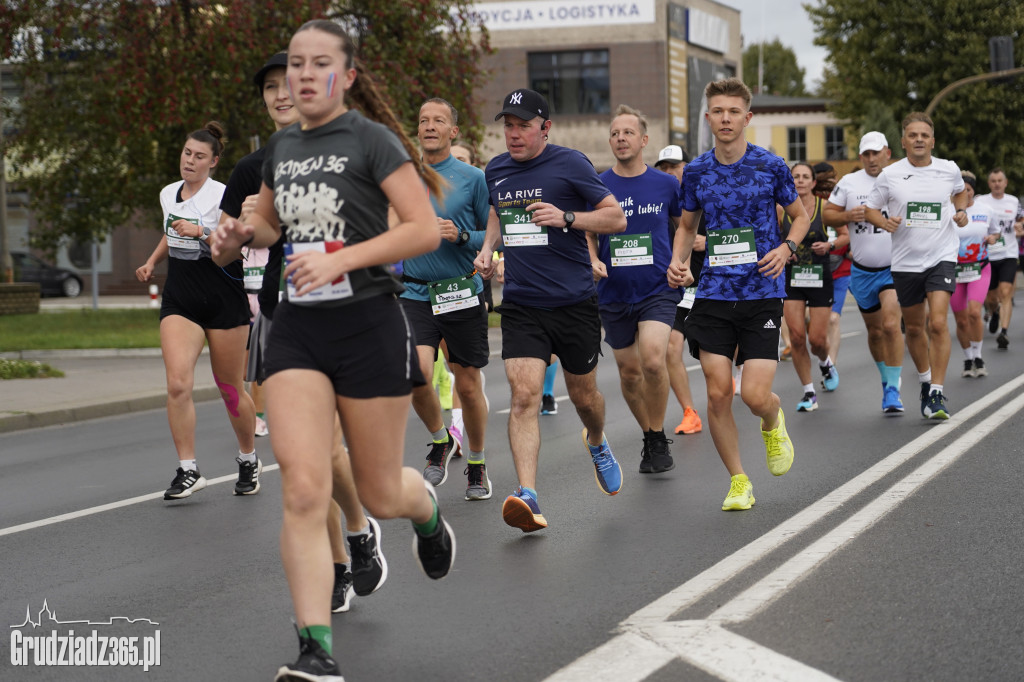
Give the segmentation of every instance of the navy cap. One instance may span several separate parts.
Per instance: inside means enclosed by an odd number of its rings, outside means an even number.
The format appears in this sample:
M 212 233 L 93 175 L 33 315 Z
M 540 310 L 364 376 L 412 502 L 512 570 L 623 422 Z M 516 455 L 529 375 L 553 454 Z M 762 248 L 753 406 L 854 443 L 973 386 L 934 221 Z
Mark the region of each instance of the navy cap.
M 282 51 L 271 56 L 263 66 L 256 73 L 253 77 L 253 82 L 257 89 L 262 92 L 265 77 L 270 70 L 277 68 L 287 68 L 287 51 Z
M 538 116 L 545 120 L 549 119 L 549 112 L 547 100 L 538 92 L 528 89 L 518 89 L 508 94 L 504 100 L 501 112 L 495 117 L 495 121 L 499 120 L 508 113 L 524 120 L 530 120 Z

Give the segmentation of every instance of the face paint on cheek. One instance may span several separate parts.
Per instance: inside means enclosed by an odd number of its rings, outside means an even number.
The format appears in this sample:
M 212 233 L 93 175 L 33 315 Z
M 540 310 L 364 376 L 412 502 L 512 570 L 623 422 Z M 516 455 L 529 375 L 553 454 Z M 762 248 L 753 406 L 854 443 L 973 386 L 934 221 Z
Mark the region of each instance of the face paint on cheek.
M 327 81 L 327 87 L 326 94 L 328 98 L 331 98 L 333 95 L 336 78 L 336 73 L 331 72 L 329 75 Z
M 294 102 L 294 95 L 293 91 L 290 77 L 286 77 L 286 87 L 288 91 L 289 97 Z

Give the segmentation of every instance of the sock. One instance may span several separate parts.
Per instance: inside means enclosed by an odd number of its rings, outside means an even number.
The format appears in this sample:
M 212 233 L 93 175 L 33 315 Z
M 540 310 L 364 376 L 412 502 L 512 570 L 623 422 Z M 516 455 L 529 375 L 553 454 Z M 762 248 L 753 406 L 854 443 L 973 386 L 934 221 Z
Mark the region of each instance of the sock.
M 256 415 L 258 417 L 261 419 L 265 419 L 265 413 L 263 412 L 257 412 Z
M 485 455 L 483 450 L 478 452 L 470 450 L 468 455 L 467 462 L 470 464 L 485 464 Z
M 591 445 L 588 439 L 589 437 L 589 433 L 587 438 L 584 439 L 589 449 L 592 454 L 598 454 L 601 450 L 601 448 L 604 443 L 604 436 L 602 433 L 602 440 L 601 444 L 597 445 L 598 446 Z
M 815 392 L 813 381 L 812 383 L 804 384 L 803 387 L 804 393 L 810 393 L 814 394 Z
M 974 358 L 982 358 L 982 351 L 983 341 L 979 341 L 977 342 L 970 342 L 970 345 L 974 352 Z
M 918 372 L 919 378 L 919 383 L 931 383 L 931 372 L 930 367 L 925 373 Z
M 332 655 L 332 639 L 331 626 L 327 625 L 316 625 L 304 627 L 299 630 L 301 636 L 312 639 L 318 643 L 328 655 Z
M 885 365 L 883 361 L 877 361 L 875 363 L 878 370 L 880 374 L 881 380 L 883 385 L 886 385 L 887 381 L 886 380 Z
M 251 464 L 255 464 L 257 460 L 257 457 L 255 449 L 250 453 L 244 453 L 239 450 L 239 455 L 242 460 L 247 463 Z
M 522 490 L 530 495 L 534 500 L 538 500 L 538 495 L 536 490 L 532 488 L 524 487 L 526 486 L 521 486 Z
M 195 459 L 189 459 L 187 460 L 179 460 L 179 465 L 183 470 L 188 471 L 198 471 Z
M 828 355 L 824 361 L 819 360 L 819 368 L 827 368 L 833 365 L 832 358 Z
M 348 538 L 356 536 L 364 536 L 370 533 L 371 527 L 368 522 L 365 527 L 361 529 L 353 530 L 346 528 L 344 532 L 345 537 Z M 347 518 L 346 520 L 346 526 L 347 524 Z
M 543 389 L 543 395 L 553 395 L 554 391 L 554 385 L 556 376 L 558 361 L 555 360 L 546 368 Z
M 433 506 L 433 513 L 430 519 L 426 522 L 419 524 L 413 522 L 413 526 L 416 532 L 421 536 L 429 536 L 434 534 L 437 529 L 439 522 L 439 511 L 437 505 L 431 496 L 431 503 Z
M 1000 329 L 1000 333 L 1005 336 L 1008 332 L 1008 328 L 1004 327 Z
M 460 433 L 464 433 L 463 412 L 462 408 L 452 408 L 452 416 L 451 423 L 453 428 L 457 429 Z
M 931 384 L 930 394 L 934 394 L 937 393 L 941 394 L 943 391 L 943 385 L 939 384 L 935 384 Z
M 430 433 L 435 443 L 447 443 L 449 440 L 449 435 L 448 431 L 446 427 L 442 426 L 442 428 L 438 431 Z
M 973 360 L 974 356 L 974 348 L 972 344 L 967 347 L 961 349 L 964 355 L 966 360 Z
M 899 384 L 902 366 L 890 366 L 886 365 L 884 368 L 885 375 L 883 380 L 886 385 L 892 385 L 899 388 Z

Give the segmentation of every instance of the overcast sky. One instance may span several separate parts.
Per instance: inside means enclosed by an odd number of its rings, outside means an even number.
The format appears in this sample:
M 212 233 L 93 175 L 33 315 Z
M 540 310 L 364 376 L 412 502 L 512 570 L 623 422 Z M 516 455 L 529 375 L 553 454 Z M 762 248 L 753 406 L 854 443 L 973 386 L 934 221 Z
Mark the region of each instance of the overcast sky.
M 744 37 L 744 47 L 759 42 L 770 42 L 777 37 L 783 45 L 790 47 L 795 53 L 800 67 L 805 70 L 805 84 L 809 90 L 814 91 L 821 82 L 826 50 L 813 44 L 814 32 L 811 20 L 802 6 L 804 0 L 720 0 L 724 4 L 735 8 L 741 11 L 741 30 Z

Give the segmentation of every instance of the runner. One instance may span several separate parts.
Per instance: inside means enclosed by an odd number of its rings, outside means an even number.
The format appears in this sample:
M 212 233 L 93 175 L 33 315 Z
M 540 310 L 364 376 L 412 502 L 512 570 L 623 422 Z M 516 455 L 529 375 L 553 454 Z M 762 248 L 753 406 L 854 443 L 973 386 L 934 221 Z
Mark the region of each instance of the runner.
M 968 378 L 987 376 L 988 372 L 982 357 L 983 331 L 982 309 L 991 277 L 991 265 L 988 259 L 988 247 L 996 242 L 1002 235 L 1002 231 L 992 208 L 989 204 L 975 201 L 976 176 L 967 170 L 962 172 L 968 199 L 966 209 L 969 221 L 967 225 L 957 230 L 960 242 L 956 270 L 956 289 L 951 298 L 950 305 L 956 320 L 956 334 L 965 358 L 961 376 Z
M 259 475 L 262 466 L 254 450 L 255 408 L 243 385 L 244 360 L 249 314 L 241 266 L 237 262 L 222 268 L 213 263 L 208 239 L 220 220 L 220 202 L 226 185 L 210 178 L 223 150 L 223 129 L 218 122 L 210 122 L 202 129 L 189 133 L 180 156 L 181 181 L 163 187 L 160 196 L 165 234 L 146 262 L 135 272 L 140 282 L 150 281 L 156 265 L 168 258 L 168 272 L 160 313 L 161 348 L 166 371 L 168 420 L 179 462 L 174 479 L 164 494 L 164 500 L 184 499 L 205 488 L 208 483 L 198 470 L 195 443 L 196 412 L 192 396 L 196 364 L 205 344 L 209 344 L 211 367 L 239 446 L 239 475 L 233 491 L 237 495 L 251 495 L 260 492 Z
M 441 236 L 420 175 L 419 154 L 355 57 L 350 36 L 333 21 L 315 20 L 302 25 L 289 43 L 287 77 L 302 124 L 281 130 L 268 142 L 261 191 L 249 224 L 229 219 L 219 227 L 214 246 L 218 253 L 244 245 L 269 246 L 284 232 L 288 237 L 287 298 L 278 307 L 268 344 L 267 381 L 269 410 L 274 422 L 270 437 L 281 468 L 283 511 L 281 551 L 299 628 L 300 654 L 295 663 L 281 667 L 275 680 L 331 680 L 341 676 L 331 652 L 330 602 L 333 574 L 326 523 L 331 495 L 332 420 L 337 412 L 346 434 L 356 487 L 367 508 L 378 518 L 408 518 L 414 523 L 413 555 L 428 578 L 439 579 L 448 574 L 455 556 L 455 537 L 439 510 L 434 491 L 415 469 L 402 467 L 404 435 L 412 387 L 425 382 L 411 352 L 412 336 L 395 296 L 402 288 L 388 273 L 385 265 L 436 249 Z M 432 193 L 441 191 L 441 181 L 433 171 L 421 169 Z M 388 202 L 401 222 L 388 229 Z M 382 125 L 347 107 L 353 103 Z
M 822 200 L 813 193 L 815 178 L 813 169 L 808 163 L 798 162 L 791 169 L 796 191 L 806 212 L 810 217 L 810 227 L 786 267 L 786 299 L 784 303 L 784 316 L 789 331 L 793 366 L 803 387 L 803 396 L 795 408 L 799 413 L 818 410 L 818 403 L 812 377 L 808 341 L 812 352 L 818 359 L 824 388 L 828 393 L 837 389 L 840 377 L 829 353 L 828 336 L 829 317 L 833 300 L 833 283 L 829 256 L 833 246 L 822 222 L 821 208 Z M 793 219 L 778 206 L 782 236 L 788 238 Z
M 955 226 L 964 227 L 969 220 L 965 211 L 966 193 L 957 163 L 931 156 L 935 141 L 933 123 L 925 113 L 913 112 L 903 120 L 902 144 L 907 156 L 881 171 L 866 203 L 865 217 L 871 224 L 892 233 L 892 274 L 906 329 L 906 344 L 917 369 L 921 386 L 921 412 L 926 419 L 946 419 L 952 414 L 945 403 L 944 384 L 950 352 L 950 339 L 947 322 L 950 297 L 955 288 L 955 266 L 959 242 Z
M 647 122 L 642 112 L 620 104 L 610 125 L 609 143 L 616 161 L 612 168 L 599 176 L 617 199 L 627 218 L 627 231 L 616 236 L 588 234 L 595 276 L 598 280 L 598 300 L 605 341 L 613 350 L 619 373 L 623 397 L 643 432 L 639 473 L 666 473 L 675 467 L 664 428 L 669 385 L 666 362 L 669 338 L 680 293 L 669 287 L 664 277 L 671 255 L 670 232 L 677 224 L 679 184 L 673 177 L 648 167 L 643 161 L 643 149 L 648 143 Z
M 847 226 L 852 257 L 850 287 L 867 328 L 869 350 L 880 374 L 882 386 L 882 413 L 892 416 L 903 414 L 904 409 L 900 396 L 900 378 L 905 341 L 900 330 L 901 313 L 890 270 L 892 259 L 892 238 L 889 232 L 874 226 L 865 220 L 865 203 L 878 176 L 890 160 L 891 152 L 884 134 L 871 130 L 860 139 L 859 156 L 863 168 L 840 179 L 823 209 L 823 221 L 826 225 Z
M 697 228 L 696 211 L 703 210 L 707 217 L 708 246 L 694 305 L 685 322 L 692 355 L 700 361 L 707 385 L 709 427 L 718 452 L 731 477 L 730 490 L 722 505 L 722 510 L 747 510 L 755 503 L 751 483 L 742 466 L 737 427 L 732 414 L 733 390 L 731 372 L 734 355 L 738 364 L 745 366 L 740 396 L 752 413 L 760 418 L 769 471 L 776 476 L 789 472 L 795 454 L 778 397 L 771 389 L 778 361 L 779 327 L 781 323 L 785 282 L 778 277 L 808 230 L 809 221 L 784 161 L 770 152 L 746 142 L 743 131 L 750 124 L 750 89 L 736 77 L 709 83 L 704 92 L 709 106 L 705 116 L 717 145 L 697 158 L 684 169 L 681 226 L 676 235 L 672 261 L 666 276 L 672 286 L 688 286 L 693 278 L 685 263 L 690 256 Z M 781 241 L 775 206 L 780 203 L 793 221 L 789 241 Z
M 583 443 L 591 457 L 598 486 L 607 496 L 619 493 L 622 482 L 621 471 L 604 434 L 604 399 L 597 387 L 596 374 L 601 338 L 600 322 L 585 232 L 615 233 L 624 231 L 627 221 L 618 203 L 601 181 L 587 157 L 575 150 L 547 143 L 551 126 L 546 99 L 534 90 L 522 89 L 509 93 L 496 120 L 503 118 L 507 151 L 491 160 L 485 172 L 492 206 L 486 236 L 475 266 L 487 278 L 495 269 L 491 253 L 500 236 L 504 245 L 505 283 L 500 313 L 503 338 L 502 354 L 512 394 L 508 433 L 520 486 L 502 504 L 505 523 L 529 533 L 548 526 L 538 506 L 536 483 L 540 445 L 539 416 L 544 370 L 553 352 L 562 364 L 567 391 L 583 423 Z
M 849 234 L 845 230 L 841 233 L 835 229 L 837 225 L 831 225 L 823 220 L 831 247 L 829 254 L 829 261 L 833 282 L 833 302 L 829 318 L 828 335 L 828 350 L 833 362 L 837 362 L 841 339 L 840 325 L 842 312 L 849 288 L 851 271 L 851 262 L 849 254 Z M 834 167 L 826 162 L 821 162 L 813 166 L 816 180 L 813 193 L 822 200 L 822 209 L 837 183 L 835 178 L 836 174 Z
M 491 498 L 491 484 L 486 472 L 484 449 L 488 411 L 481 384 L 481 368 L 487 365 L 489 354 L 486 308 L 483 304 L 482 278 L 474 271 L 473 260 L 483 241 L 489 212 L 488 195 L 483 172 L 454 158 L 451 153 L 452 140 L 458 135 L 458 113 L 452 104 L 440 98 L 432 98 L 423 103 L 419 111 L 418 134 L 424 161 L 447 181 L 449 186 L 440 201 L 431 196 L 443 240 L 436 251 L 405 260 L 402 279 L 407 285 L 399 300 L 413 330 L 421 371 L 431 380 L 442 339 L 447 344 L 449 364 L 454 373 L 455 390 L 460 401 L 465 429 L 465 443 L 468 447 L 466 500 L 485 500 Z M 437 487 L 448 479 L 448 462 L 463 451 L 462 445 L 445 426 L 437 393 L 428 385 L 413 389 L 413 407 L 433 438 L 423 477 Z
M 984 203 L 991 207 L 993 216 L 1000 230 L 1000 237 L 988 250 L 992 275 L 986 302 L 990 333 L 999 333 L 996 339 L 998 350 L 1007 350 L 1009 345 L 1008 331 L 1013 309 L 1013 296 L 1018 265 L 1019 247 L 1014 225 L 1021 204 L 1016 197 L 1006 193 L 1007 179 L 1002 168 L 994 168 L 989 174 L 987 180 L 990 193 L 977 196 L 977 203 Z

